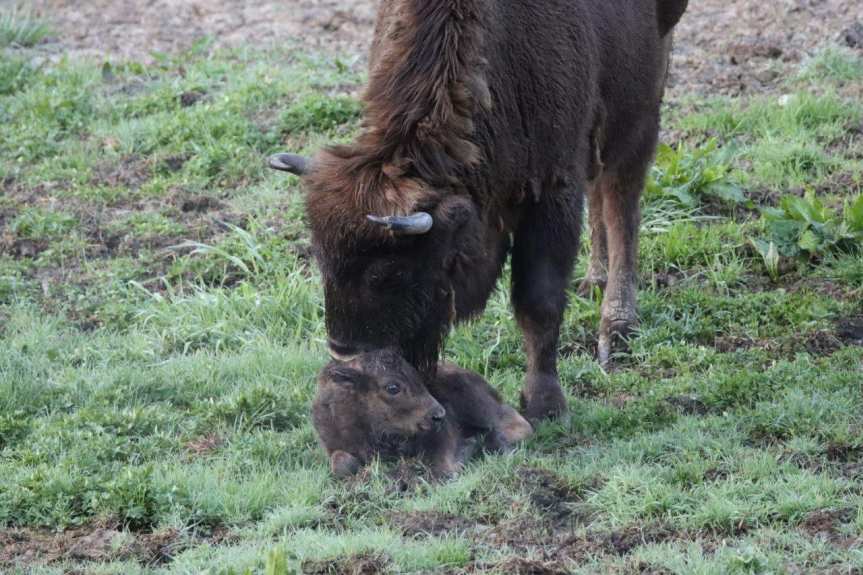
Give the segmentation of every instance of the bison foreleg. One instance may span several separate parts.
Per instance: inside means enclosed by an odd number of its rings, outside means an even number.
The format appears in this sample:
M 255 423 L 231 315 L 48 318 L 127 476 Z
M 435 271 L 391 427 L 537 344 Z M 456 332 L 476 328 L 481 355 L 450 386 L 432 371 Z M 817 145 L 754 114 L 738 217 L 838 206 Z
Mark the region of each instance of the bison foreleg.
M 559 190 L 552 194 L 545 194 L 541 203 L 532 207 L 521 222 L 515 235 L 512 264 L 512 297 L 517 319 L 524 335 L 528 371 L 522 394 L 523 414 L 532 422 L 558 416 L 566 411 L 566 399 L 560 386 L 557 369 L 557 357 L 560 327 L 567 302 L 566 293 L 578 247 L 582 197 L 573 190 Z

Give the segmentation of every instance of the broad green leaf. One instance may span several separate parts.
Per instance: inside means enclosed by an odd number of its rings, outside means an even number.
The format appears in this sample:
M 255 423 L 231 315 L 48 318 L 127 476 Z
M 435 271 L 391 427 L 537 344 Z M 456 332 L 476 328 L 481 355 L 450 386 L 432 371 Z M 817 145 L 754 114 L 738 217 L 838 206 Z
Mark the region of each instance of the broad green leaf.
M 742 189 L 734 184 L 725 182 L 711 184 L 707 189 L 708 193 L 721 199 L 727 202 L 737 204 L 745 202 L 746 198 Z
M 801 249 L 812 254 L 818 253 L 821 243 L 819 239 L 812 230 L 806 230 L 800 237 L 798 244 Z
M 844 222 L 848 225 L 849 229 L 856 233 L 863 234 L 863 194 L 862 194 L 846 202 L 844 213 Z

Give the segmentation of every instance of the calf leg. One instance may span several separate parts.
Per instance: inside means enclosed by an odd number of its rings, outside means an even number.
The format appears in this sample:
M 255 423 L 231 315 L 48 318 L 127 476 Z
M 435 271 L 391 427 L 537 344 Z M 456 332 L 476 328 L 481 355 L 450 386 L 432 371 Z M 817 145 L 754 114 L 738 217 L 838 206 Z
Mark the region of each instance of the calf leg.
M 472 446 L 462 440 L 458 427 L 453 421 L 447 420 L 442 427 L 430 437 L 425 447 L 426 451 L 425 455 L 430 459 L 431 469 L 434 476 L 440 478 L 448 478 L 457 474 L 463 467 L 465 462 L 472 454 Z
M 512 298 L 517 319 L 523 333 L 527 357 L 527 376 L 522 392 L 522 406 L 525 417 L 532 422 L 561 415 L 566 409 L 566 399 L 560 386 L 557 369 L 557 358 L 560 327 L 567 302 L 566 293 L 578 247 L 582 201 L 581 194 L 569 189 L 561 189 L 552 194 L 548 194 L 525 215 L 515 235 L 512 264 Z
M 589 215 L 589 222 L 591 238 L 591 247 L 589 264 L 586 276 L 581 283 L 578 290 L 578 294 L 583 297 L 589 297 L 597 286 L 601 290 L 605 289 L 608 277 L 608 249 L 606 228 L 604 220 L 602 178 L 590 183 L 588 187 Z
M 600 363 L 607 364 L 615 344 L 629 336 L 637 323 L 637 259 L 640 218 L 639 200 L 644 183 L 647 166 L 643 165 L 634 169 L 603 175 L 601 184 L 603 221 L 607 235 L 608 261 L 608 278 L 601 310 L 598 355 Z

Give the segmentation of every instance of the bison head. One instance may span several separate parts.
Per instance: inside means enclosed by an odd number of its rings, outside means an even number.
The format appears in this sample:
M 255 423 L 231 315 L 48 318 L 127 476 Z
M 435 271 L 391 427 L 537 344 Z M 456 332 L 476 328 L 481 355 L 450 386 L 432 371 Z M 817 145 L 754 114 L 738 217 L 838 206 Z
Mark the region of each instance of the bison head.
M 397 177 L 381 167 L 355 163 L 327 152 L 313 162 L 298 156 L 281 154 L 270 159 L 270 167 L 304 176 L 307 195 L 307 214 L 312 232 L 313 250 L 322 275 L 325 294 L 326 320 L 331 356 L 344 361 L 371 350 L 394 347 L 413 365 L 429 374 L 435 368 L 441 344 L 457 315 L 464 315 L 462 294 L 457 294 L 456 277 L 471 277 L 472 262 L 483 259 L 482 225 L 474 203 L 466 195 L 444 194 L 415 189 L 409 179 Z

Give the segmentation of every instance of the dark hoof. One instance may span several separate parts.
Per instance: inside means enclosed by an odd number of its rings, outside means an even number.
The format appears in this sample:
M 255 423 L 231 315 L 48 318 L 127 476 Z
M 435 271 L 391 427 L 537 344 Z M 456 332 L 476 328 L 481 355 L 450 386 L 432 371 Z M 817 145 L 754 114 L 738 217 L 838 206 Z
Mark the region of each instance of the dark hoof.
M 603 321 L 601 325 L 600 330 L 597 353 L 599 363 L 604 367 L 609 365 L 614 355 L 622 353 L 628 353 L 629 349 L 628 339 L 632 336 L 638 322 L 632 321 Z
M 561 418 L 567 412 L 567 400 L 556 377 L 543 376 L 535 378 L 529 377 L 521 396 L 522 415 L 533 425 L 543 421 Z

